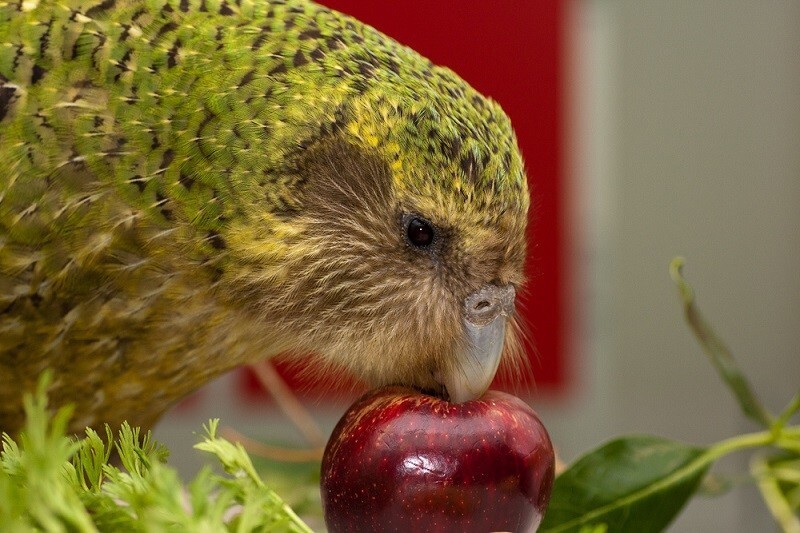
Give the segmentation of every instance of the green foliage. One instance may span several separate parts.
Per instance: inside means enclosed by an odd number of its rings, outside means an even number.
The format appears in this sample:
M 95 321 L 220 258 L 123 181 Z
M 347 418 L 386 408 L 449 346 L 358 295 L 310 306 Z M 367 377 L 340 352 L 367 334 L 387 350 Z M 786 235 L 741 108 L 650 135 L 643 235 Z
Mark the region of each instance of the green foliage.
M 150 434 L 140 435 L 139 430 L 124 423 L 115 439 L 110 428 L 106 428 L 105 440 L 89 428 L 85 438 L 78 440 L 65 436 L 70 410 L 62 409 L 52 417 L 48 415 L 46 393 L 48 378 L 43 378 L 35 395 L 25 398 L 27 424 L 18 441 L 4 434 L 0 456 L 0 530 L 11 532 L 23 531 L 82 532 L 111 531 L 118 532 L 181 531 L 213 532 L 220 531 L 259 531 L 299 533 L 311 531 L 275 493 L 264 485 L 243 448 L 217 436 L 218 421 L 212 420 L 205 428 L 206 437 L 195 447 L 217 457 L 227 475 L 219 475 L 206 466 L 187 486 L 183 485 L 175 470 L 165 464 L 168 451 L 152 440 Z M 114 451 L 122 467 L 115 466 Z
M 637 436 L 613 440 L 580 459 L 561 475 L 555 486 L 543 529 L 550 531 L 575 531 L 582 527 L 598 523 L 613 524 L 613 532 L 661 531 L 697 488 L 709 465 L 703 458 L 704 450 L 652 436 Z
M 751 480 L 757 484 L 767 506 L 784 532 L 800 533 L 800 426 L 789 425 L 800 408 L 800 392 L 778 416 L 771 415 L 761 403 L 724 342 L 717 336 L 696 306 L 692 289 L 680 273 L 684 261 L 678 257 L 671 263 L 671 274 L 680 292 L 687 321 L 703 349 L 746 416 L 763 427 L 763 431 L 733 437 L 705 448 L 693 447 L 658 437 L 644 436 L 622 437 L 584 455 L 556 479 L 549 509 L 541 526 L 542 532 L 573 532 L 582 533 L 602 531 L 647 533 L 662 531 L 674 518 L 692 496 L 701 491 L 702 482 L 708 470 L 719 458 L 737 451 L 758 449 L 751 461 Z

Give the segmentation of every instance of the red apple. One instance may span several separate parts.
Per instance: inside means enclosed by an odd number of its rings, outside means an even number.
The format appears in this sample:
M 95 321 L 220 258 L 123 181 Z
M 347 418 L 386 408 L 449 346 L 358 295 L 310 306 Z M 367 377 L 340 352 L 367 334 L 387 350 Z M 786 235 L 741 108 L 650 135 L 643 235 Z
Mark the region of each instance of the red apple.
M 535 412 L 517 397 L 491 390 L 480 399 L 457 404 L 401 387 L 388 387 L 368 393 L 351 406 L 336 426 L 326 448 L 322 464 L 321 492 L 326 524 L 331 532 L 446 532 L 535 531 L 542 518 L 549 500 L 554 474 L 554 453 L 548 434 Z

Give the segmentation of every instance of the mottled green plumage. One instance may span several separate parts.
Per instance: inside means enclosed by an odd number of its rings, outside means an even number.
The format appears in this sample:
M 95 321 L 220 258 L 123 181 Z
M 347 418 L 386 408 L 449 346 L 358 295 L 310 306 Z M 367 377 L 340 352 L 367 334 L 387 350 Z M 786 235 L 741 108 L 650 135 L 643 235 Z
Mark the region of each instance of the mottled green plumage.
M 454 339 L 431 342 L 416 359 L 377 366 L 342 352 L 367 351 L 394 341 L 407 351 L 435 333 L 427 319 L 446 331 L 453 299 L 492 279 L 519 283 L 527 196 L 522 165 L 508 120 L 496 104 L 484 99 L 455 75 L 353 19 L 306 1 L 126 0 L 85 1 L 0 1 L 0 429 L 15 429 L 20 421 L 20 391 L 31 388 L 44 367 L 56 368 L 56 400 L 78 402 L 76 426 L 130 418 L 134 424 L 151 424 L 169 404 L 207 380 L 238 364 L 286 350 L 322 352 L 374 382 L 403 378 L 424 385 L 427 378 L 407 377 L 441 359 Z M 403 237 L 392 224 L 405 212 L 420 213 L 448 235 L 446 250 L 424 260 L 390 241 Z M 421 318 L 404 342 L 395 322 L 407 322 L 411 311 Z M 427 297 L 408 284 L 422 280 Z M 418 268 L 427 274 L 394 278 Z

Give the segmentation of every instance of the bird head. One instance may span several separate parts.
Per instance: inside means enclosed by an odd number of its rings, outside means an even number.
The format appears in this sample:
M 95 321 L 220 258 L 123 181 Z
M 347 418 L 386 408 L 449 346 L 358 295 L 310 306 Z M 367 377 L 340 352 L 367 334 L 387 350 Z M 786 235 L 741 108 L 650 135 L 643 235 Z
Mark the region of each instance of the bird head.
M 310 92 L 285 104 L 306 106 L 292 117 L 305 133 L 302 140 L 280 154 L 282 168 L 275 179 L 296 185 L 297 193 L 284 203 L 287 209 L 264 213 L 262 221 L 249 219 L 228 241 L 242 259 L 236 281 L 239 296 L 254 298 L 265 328 L 273 332 L 270 342 L 288 351 L 320 353 L 324 361 L 343 367 L 372 385 L 400 384 L 444 393 L 455 402 L 479 397 L 490 385 L 501 359 L 512 360 L 516 345 L 515 296 L 523 281 L 526 224 L 529 200 L 522 160 L 508 119 L 496 103 L 482 96 L 449 70 L 416 60 L 414 73 L 387 67 L 346 82 L 343 88 L 323 93 L 343 95 L 337 99 Z M 339 83 L 339 77 L 327 76 L 324 83 Z

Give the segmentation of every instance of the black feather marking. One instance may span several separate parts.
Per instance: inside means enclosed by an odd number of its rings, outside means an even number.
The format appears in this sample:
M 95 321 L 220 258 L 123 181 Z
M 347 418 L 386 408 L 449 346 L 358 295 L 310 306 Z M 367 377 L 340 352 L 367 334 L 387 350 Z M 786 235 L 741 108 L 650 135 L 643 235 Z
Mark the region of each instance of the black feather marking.
M 205 108 L 205 115 L 203 121 L 199 125 L 197 131 L 197 136 L 201 136 L 204 129 L 212 119 L 213 120 L 215 117 L 214 113 L 207 108 Z
M 271 28 L 268 26 L 264 26 L 261 28 L 261 32 L 255 39 L 251 46 L 251 50 L 255 51 L 261 48 L 268 38 L 268 33 L 271 32 Z
M 173 31 L 178 28 L 178 24 L 171 21 L 161 27 L 156 35 L 155 39 L 157 40 L 165 34 L 169 32 Z
M 191 177 L 182 172 L 180 173 L 179 179 L 179 183 L 187 190 L 191 190 L 195 182 L 195 180 Z
M 502 161 L 503 169 L 506 174 L 510 171 L 511 163 L 511 153 L 509 152 L 505 152 L 503 156 Z
M 174 159 L 175 155 L 173 150 L 167 149 L 164 153 L 159 168 L 161 170 L 167 169 Z
M 390 70 L 396 74 L 400 74 L 399 73 L 400 68 L 398 62 L 393 59 L 394 58 L 388 58 L 386 61 L 386 65 Z
M 321 30 L 316 27 L 312 27 L 301 32 L 298 36 L 299 40 L 318 39 L 321 35 Z
M 20 45 L 16 47 L 16 52 L 14 58 L 12 62 L 12 70 L 11 68 L 12 73 L 16 71 L 19 66 L 19 61 L 23 54 L 22 46 Z
M 53 23 L 52 18 L 47 24 L 47 28 L 40 38 L 39 45 L 39 56 L 46 56 L 47 50 L 49 46 L 50 42 L 50 36 L 52 29 Z
M 347 116 L 343 105 L 340 105 L 334 112 L 334 121 L 331 125 L 331 132 L 336 133 L 343 129 L 347 122 Z
M 481 172 L 478 162 L 472 152 L 469 152 L 461 158 L 460 166 L 466 177 L 472 182 L 476 182 Z
M 273 75 L 286 73 L 288 69 L 283 61 L 282 60 L 279 64 L 270 71 L 269 70 L 269 75 Z
M 240 82 L 238 87 L 243 87 L 250 83 L 254 78 L 255 77 L 256 69 L 251 69 L 251 70 L 247 72 Z
M 464 93 L 462 89 L 448 85 L 445 89 L 446 89 L 446 91 L 451 97 L 455 99 L 459 99 L 463 97 Z
M 10 104 L 16 93 L 16 89 L 12 87 L 4 86 L 0 86 L 0 120 L 2 120 L 6 115 L 10 106 Z
M 47 71 L 39 65 L 35 64 L 32 69 L 31 80 L 31 85 L 35 85 L 45 75 Z
M 222 250 L 226 249 L 227 245 L 223 237 L 215 230 L 211 230 L 208 234 L 208 239 L 210 243 L 213 248 L 218 250 Z
M 486 168 L 488 164 L 490 159 L 489 154 L 488 152 L 484 152 L 482 155 L 481 159 L 481 163 L 480 167 L 481 169 L 485 169 Z
M 220 7 L 219 12 L 220 15 L 226 16 L 230 16 L 235 14 L 235 13 L 230 7 L 227 2 L 223 2 Z
M 374 67 L 371 63 L 363 62 L 360 62 L 358 67 L 360 72 L 365 79 L 369 79 L 374 77 Z
M 86 11 L 86 17 L 94 18 L 98 14 L 103 11 L 109 10 L 115 6 L 116 0 L 104 0 L 103 2 L 90 8 L 90 9 Z
M 118 81 L 123 74 L 130 71 L 130 68 L 128 67 L 128 63 L 132 54 L 132 49 L 128 48 L 118 62 L 116 66 L 120 70 L 115 76 L 115 81 Z
M 296 54 L 294 56 L 293 60 L 293 64 L 295 67 L 299 67 L 307 64 L 308 60 L 303 53 L 302 50 L 297 50 Z
M 137 174 L 137 175 L 133 176 L 129 181 L 129 183 L 136 185 L 139 190 L 140 194 L 141 193 L 145 190 L 146 185 L 146 181 L 145 180 L 142 176 Z
M 33 306 L 33 307 L 38 308 L 43 300 L 43 298 L 40 294 L 36 293 L 34 293 L 28 296 L 29 300 Z
M 325 52 L 319 47 L 315 49 L 310 53 L 310 57 L 316 62 L 321 63 L 325 57 Z
M 71 55 L 69 59 L 73 60 L 77 58 L 79 54 L 79 51 L 80 39 L 76 39 L 71 50 Z
M 167 64 L 168 68 L 174 68 L 177 64 L 177 58 L 178 52 L 182 44 L 180 40 L 176 40 L 172 47 L 167 54 Z
M 328 38 L 326 42 L 329 50 L 335 50 L 343 47 L 344 46 L 340 36 L 335 35 Z
M 132 53 L 132 49 L 128 48 L 121 58 L 119 62 L 120 68 L 125 68 L 123 69 L 128 70 L 128 68 L 127 64 L 130 60 Z
M 130 19 L 133 24 L 139 25 L 139 18 L 147 15 L 149 12 L 147 8 L 142 7 L 142 8 L 137 9 L 131 17 Z
M 91 55 L 91 63 L 94 70 L 99 70 L 99 65 L 97 55 L 104 45 L 107 39 L 106 35 L 100 34 L 98 37 L 98 41 L 97 45 L 93 49 Z
M 160 193 L 161 192 L 156 192 L 156 200 L 160 207 L 160 211 L 166 220 L 173 221 L 175 218 L 173 211 L 167 206 L 168 198 Z

